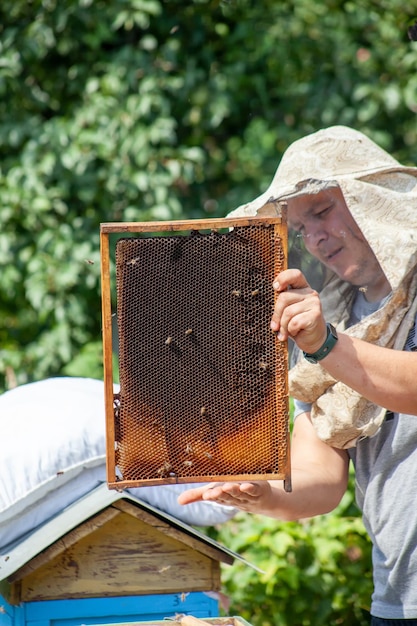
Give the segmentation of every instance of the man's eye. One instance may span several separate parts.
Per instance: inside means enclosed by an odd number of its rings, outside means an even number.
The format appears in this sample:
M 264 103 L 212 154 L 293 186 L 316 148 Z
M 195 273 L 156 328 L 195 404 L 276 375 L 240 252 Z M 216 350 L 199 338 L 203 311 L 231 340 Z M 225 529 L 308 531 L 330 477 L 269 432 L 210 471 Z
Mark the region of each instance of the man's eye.
M 330 205 L 322 209 L 316 213 L 316 217 L 323 217 L 331 210 L 332 206 L 333 205 Z

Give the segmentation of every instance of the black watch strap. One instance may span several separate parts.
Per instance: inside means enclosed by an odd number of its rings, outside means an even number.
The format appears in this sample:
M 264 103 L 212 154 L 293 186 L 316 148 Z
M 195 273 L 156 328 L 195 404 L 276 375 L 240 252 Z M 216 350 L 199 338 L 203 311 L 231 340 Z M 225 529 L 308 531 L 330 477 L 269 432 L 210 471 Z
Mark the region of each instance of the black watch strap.
M 336 344 L 338 340 L 337 332 L 333 325 L 327 322 L 327 336 L 325 341 L 321 347 L 317 351 L 313 353 L 309 353 L 303 352 L 303 355 L 308 362 L 313 363 L 317 363 L 329 354 Z

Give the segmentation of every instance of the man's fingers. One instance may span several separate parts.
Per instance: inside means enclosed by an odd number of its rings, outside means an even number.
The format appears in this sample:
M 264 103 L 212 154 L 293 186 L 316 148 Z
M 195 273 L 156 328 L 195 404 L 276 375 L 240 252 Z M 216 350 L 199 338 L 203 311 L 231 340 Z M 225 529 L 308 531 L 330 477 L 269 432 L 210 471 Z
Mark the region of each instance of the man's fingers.
M 320 314 L 321 309 L 320 306 L 318 293 L 312 289 L 302 273 L 298 270 L 286 270 L 277 276 L 274 283 L 275 289 L 278 283 L 278 292 L 270 324 L 271 329 L 278 334 L 278 338 L 282 341 L 286 341 L 290 335 L 294 339 L 297 335 L 299 330 L 303 329 L 303 323 L 300 318 L 294 325 L 293 320 L 299 315 L 309 311 L 316 311 L 314 315 Z M 305 328 L 311 325 L 312 321 L 311 319 Z
M 290 289 L 302 289 L 310 286 L 305 277 L 300 270 L 296 269 L 289 269 L 282 272 L 274 279 L 273 288 L 277 291 L 281 292 Z
M 278 294 L 270 324 L 271 330 L 278 334 L 278 338 L 282 341 L 288 339 L 288 335 L 286 325 L 282 323 L 282 316 L 285 309 L 300 298 L 299 290 L 310 289 L 310 287 L 302 272 L 296 269 L 289 269 L 278 274 L 273 283 L 273 287 Z
M 318 307 L 317 301 L 318 295 L 315 291 L 309 288 L 301 290 L 291 290 L 286 292 L 280 293 L 275 303 L 273 314 L 272 314 L 270 326 L 272 330 L 279 333 L 279 339 L 283 340 L 288 338 L 288 327 L 291 320 L 304 312 L 310 311 Z
M 207 483 L 209 484 L 204 484 L 200 487 L 192 488 L 184 492 L 179 495 L 177 500 L 179 504 L 189 504 L 193 502 L 203 501 L 208 500 L 218 500 L 222 496 L 224 485 L 232 485 L 232 483 Z
M 259 487 L 254 483 L 249 483 L 229 482 L 227 483 L 214 483 L 195 488 L 189 489 L 178 496 L 178 503 L 184 505 L 200 501 L 215 501 L 224 504 L 238 505 L 238 503 L 248 501 L 259 496 Z
M 203 499 L 202 495 L 207 488 L 207 486 L 202 487 L 190 489 L 180 494 L 177 499 L 179 504 L 184 505 L 189 504 L 195 502 L 202 501 Z

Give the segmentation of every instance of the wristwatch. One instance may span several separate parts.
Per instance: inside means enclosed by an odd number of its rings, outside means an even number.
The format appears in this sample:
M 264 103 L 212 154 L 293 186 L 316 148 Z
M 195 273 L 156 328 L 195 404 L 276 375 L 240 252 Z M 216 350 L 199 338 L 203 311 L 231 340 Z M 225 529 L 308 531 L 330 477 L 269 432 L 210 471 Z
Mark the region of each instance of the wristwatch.
M 338 340 L 337 332 L 333 325 L 327 322 L 327 336 L 325 341 L 321 347 L 317 351 L 313 353 L 309 353 L 303 352 L 303 355 L 308 362 L 315 364 L 317 363 L 329 354 L 336 344 Z

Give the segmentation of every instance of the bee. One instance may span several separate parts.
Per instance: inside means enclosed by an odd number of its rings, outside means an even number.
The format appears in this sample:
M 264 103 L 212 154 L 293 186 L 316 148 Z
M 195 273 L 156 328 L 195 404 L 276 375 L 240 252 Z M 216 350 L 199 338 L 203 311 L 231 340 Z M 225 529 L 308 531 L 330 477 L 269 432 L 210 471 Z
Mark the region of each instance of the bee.
M 210 460 L 214 459 L 213 458 L 213 455 L 212 454 L 208 452 L 204 452 L 204 456 Z
M 258 288 L 256 289 L 255 289 L 251 292 L 251 296 L 254 297 L 258 295 L 259 295 L 260 291 Z
M 231 291 L 232 295 L 236 297 L 240 297 L 241 295 L 241 291 L 236 289 L 235 289 Z
M 191 445 L 192 444 L 187 443 L 185 451 L 186 454 L 189 455 L 193 454 L 193 449 Z
M 190 328 L 186 330 L 185 333 L 187 335 L 191 335 L 193 332 L 194 331 Z
M 158 571 L 159 574 L 163 573 L 171 568 L 171 565 L 169 565 L 167 566 L 161 567 Z
M 157 474 L 162 477 L 163 477 L 170 473 L 172 469 L 172 467 L 168 462 L 164 462 L 162 466 L 157 470 Z
M 366 293 L 368 289 L 368 287 L 366 286 L 362 286 L 364 287 L 359 287 L 359 291 L 363 293 Z
M 174 339 L 170 336 L 166 339 L 165 344 L 165 345 L 170 346 L 172 344 L 173 340 Z
M 183 463 L 184 466 L 189 468 L 192 467 L 193 463 L 191 460 L 185 460 Z
M 135 265 L 137 263 L 138 259 L 134 258 L 134 259 L 129 260 L 131 261 L 127 261 L 127 264 L 130 265 Z
M 265 370 L 263 371 L 267 371 L 269 368 L 269 367 L 268 363 L 267 363 L 263 361 L 262 360 L 259 364 L 260 369 Z
M 204 407 L 201 407 L 200 411 L 200 415 L 202 416 L 206 415 L 207 411 L 206 407 L 202 406 Z
M 94 261 L 90 259 L 85 259 L 85 263 L 89 264 L 90 265 L 94 265 Z

